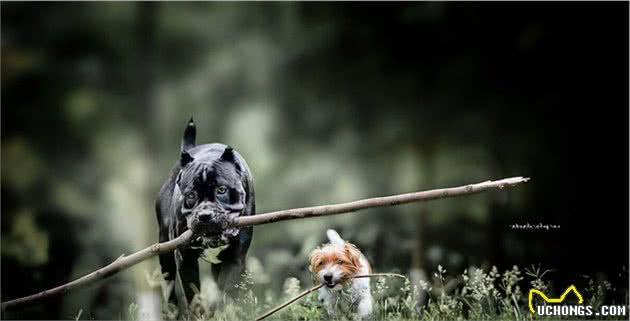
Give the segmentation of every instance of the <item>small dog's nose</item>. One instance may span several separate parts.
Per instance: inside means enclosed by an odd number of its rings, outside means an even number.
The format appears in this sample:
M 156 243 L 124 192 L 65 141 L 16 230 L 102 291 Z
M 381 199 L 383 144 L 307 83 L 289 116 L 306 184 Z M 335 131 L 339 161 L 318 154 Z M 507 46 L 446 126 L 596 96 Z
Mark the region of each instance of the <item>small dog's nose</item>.
M 328 273 L 324 275 L 324 281 L 329 282 L 333 281 L 332 280 L 332 274 L 330 273 Z

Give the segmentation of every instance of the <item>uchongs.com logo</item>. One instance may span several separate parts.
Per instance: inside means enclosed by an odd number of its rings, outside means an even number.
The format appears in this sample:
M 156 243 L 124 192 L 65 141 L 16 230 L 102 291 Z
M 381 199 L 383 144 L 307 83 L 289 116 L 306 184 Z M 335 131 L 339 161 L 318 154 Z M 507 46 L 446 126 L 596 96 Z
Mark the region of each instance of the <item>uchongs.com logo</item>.
M 559 298 L 549 298 L 539 290 L 535 289 L 530 289 L 528 299 L 529 309 L 531 313 L 543 316 L 625 316 L 627 312 L 626 306 L 603 305 L 597 310 L 592 306 L 583 304 L 584 300 L 581 294 L 574 285 L 570 285 Z M 570 293 L 573 293 L 577 299 L 577 305 L 572 305 L 562 304 Z M 534 294 L 536 294 L 542 298 L 543 303 L 534 307 Z

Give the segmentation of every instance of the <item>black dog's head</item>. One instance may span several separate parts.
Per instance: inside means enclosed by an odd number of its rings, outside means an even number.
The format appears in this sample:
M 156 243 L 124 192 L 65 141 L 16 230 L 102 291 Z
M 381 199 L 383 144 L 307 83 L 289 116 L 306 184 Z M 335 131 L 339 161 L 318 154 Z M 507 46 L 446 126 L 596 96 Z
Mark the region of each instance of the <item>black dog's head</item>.
M 176 180 L 177 187 L 179 191 L 176 203 L 188 228 L 200 236 L 199 241 L 203 247 L 210 246 L 215 247 L 227 243 L 228 239 L 237 235 L 239 230 L 232 225 L 234 219 L 242 214 L 246 207 L 246 187 L 247 177 L 243 170 L 240 156 L 230 147 L 220 144 L 203 145 L 194 147 L 194 126 L 192 120 L 185 132 L 182 147 L 180 163 L 181 169 Z

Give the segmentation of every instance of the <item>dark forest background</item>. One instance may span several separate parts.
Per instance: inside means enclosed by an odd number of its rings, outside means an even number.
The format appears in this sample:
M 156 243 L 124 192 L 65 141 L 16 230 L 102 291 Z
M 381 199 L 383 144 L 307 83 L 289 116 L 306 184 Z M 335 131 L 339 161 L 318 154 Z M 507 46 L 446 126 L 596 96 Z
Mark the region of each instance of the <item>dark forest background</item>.
M 308 284 L 307 253 L 323 241 L 325 228 L 333 227 L 366 252 L 376 271 L 431 274 L 439 263 L 455 275 L 467 267 L 496 265 L 500 270 L 537 265 L 555 270 L 548 275 L 557 290 L 572 284 L 583 286 L 585 274 L 610 281 L 619 291 L 628 289 L 628 11 L 628 2 L 523 3 L 1 3 L 2 202 L 1 287 L 3 301 L 63 283 L 154 242 L 158 238 L 152 203 L 177 156 L 183 127 L 192 115 L 198 126 L 198 142 L 222 142 L 234 146 L 247 160 L 254 174 L 259 212 L 469 183 L 511 176 L 531 176 L 530 183 L 510 190 L 414 205 L 370 210 L 360 214 L 288 222 L 256 227 L 249 265 L 257 286 L 277 292 L 287 276 L 296 276 Z M 157 265 L 157 258 L 105 281 L 5 317 L 16 318 L 72 318 L 81 309 L 96 318 L 120 318 Z M 510 224 L 559 224 L 552 230 L 514 230 Z

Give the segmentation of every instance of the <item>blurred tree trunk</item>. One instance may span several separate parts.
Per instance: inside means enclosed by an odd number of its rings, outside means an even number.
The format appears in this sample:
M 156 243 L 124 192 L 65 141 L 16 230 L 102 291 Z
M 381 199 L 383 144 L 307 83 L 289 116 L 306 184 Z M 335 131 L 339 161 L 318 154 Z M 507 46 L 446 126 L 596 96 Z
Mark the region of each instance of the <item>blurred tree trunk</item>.
M 156 24 L 156 16 L 159 3 L 155 2 L 138 2 L 136 9 L 136 43 L 135 80 L 134 93 L 136 104 L 134 111 L 138 112 L 133 119 L 140 122 L 137 126 L 140 130 L 140 149 L 138 154 L 143 163 L 144 180 L 140 185 L 140 201 L 146 210 L 142 213 L 138 213 L 140 225 L 135 236 L 137 243 L 146 245 L 157 241 L 155 224 L 153 203 L 156 193 L 154 189 L 154 163 L 156 152 L 156 147 L 151 138 L 154 136 L 157 109 L 155 102 L 155 80 Z M 137 301 L 139 305 L 138 316 L 139 320 L 161 320 L 161 302 L 158 290 L 152 290 L 145 278 L 145 272 L 151 272 L 156 267 L 149 260 L 142 263 L 134 271 L 134 281 L 137 292 Z
M 490 263 L 499 267 L 503 266 L 505 261 L 504 249 L 502 246 L 504 243 L 504 235 L 507 223 L 506 221 L 508 210 L 508 201 L 509 193 L 494 193 L 490 195 L 491 199 L 490 204 L 488 222 L 488 244 L 488 259 Z M 496 175 L 499 176 L 509 173 L 507 166 L 507 162 L 503 156 L 499 155 L 494 155 L 494 160 Z M 504 149 L 493 149 L 494 150 L 506 150 Z
M 428 281 L 427 268 L 424 262 L 424 255 L 426 251 L 426 227 L 427 217 L 430 213 L 427 204 L 419 204 L 419 212 L 416 216 L 415 226 L 416 230 L 415 237 L 414 248 L 412 256 L 412 265 L 410 271 L 411 281 L 416 285 L 421 281 Z M 431 186 L 435 186 L 435 172 L 434 159 L 435 149 L 433 144 L 425 140 L 420 142 L 417 146 L 421 146 L 418 151 L 418 156 L 421 166 L 423 189 Z M 423 306 L 427 301 L 427 292 L 420 290 L 418 301 L 418 306 Z

